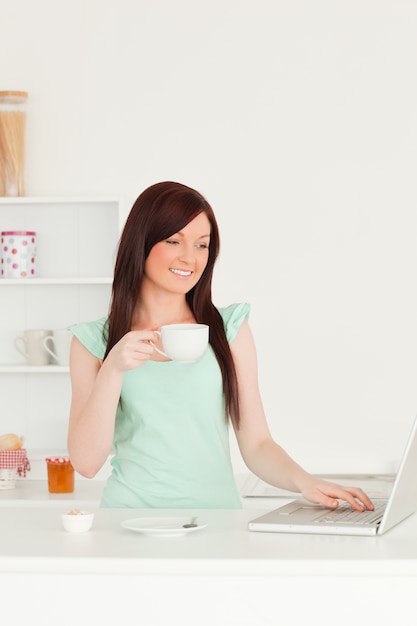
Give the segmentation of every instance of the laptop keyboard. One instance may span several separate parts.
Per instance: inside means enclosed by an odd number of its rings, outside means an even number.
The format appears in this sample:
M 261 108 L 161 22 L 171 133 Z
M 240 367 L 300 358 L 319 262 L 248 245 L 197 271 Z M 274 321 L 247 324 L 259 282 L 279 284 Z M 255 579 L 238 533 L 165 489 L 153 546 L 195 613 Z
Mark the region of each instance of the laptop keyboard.
M 327 511 L 321 516 L 317 517 L 314 521 L 317 523 L 341 523 L 339 522 L 348 523 L 354 525 L 358 525 L 371 524 L 379 520 L 382 516 L 387 502 L 382 502 L 375 505 L 375 509 L 372 511 L 368 511 L 360 512 L 347 505 L 343 505 L 329 511 Z

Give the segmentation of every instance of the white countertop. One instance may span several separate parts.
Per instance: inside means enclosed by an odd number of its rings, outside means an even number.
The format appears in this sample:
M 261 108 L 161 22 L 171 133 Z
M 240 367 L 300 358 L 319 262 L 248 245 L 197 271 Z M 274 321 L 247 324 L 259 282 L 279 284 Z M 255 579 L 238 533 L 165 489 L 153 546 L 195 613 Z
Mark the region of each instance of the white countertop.
M 249 520 L 292 499 L 287 497 L 243 497 L 243 510 L 207 510 L 193 511 L 110 509 L 102 509 L 98 506 L 105 481 L 83 479 L 76 481 L 74 493 L 65 494 L 49 494 L 46 480 L 18 480 L 14 489 L 0 491 L 0 572 L 47 572 L 170 573 L 216 573 L 238 572 L 242 574 L 298 574 L 315 571 L 324 574 L 368 573 L 374 575 L 398 574 L 417 576 L 417 514 L 411 517 L 381 537 L 342 537 L 303 535 L 287 535 L 249 532 L 247 526 Z M 207 528 L 187 536 L 164 538 L 149 537 L 121 528 L 122 520 L 138 517 L 192 515 L 196 513 L 209 524 Z M 72 535 L 62 529 L 60 514 L 74 507 L 95 511 L 94 529 L 83 535 Z M 241 488 L 245 483 L 245 477 L 239 477 L 237 481 Z
M 417 576 L 417 515 L 412 516 L 381 537 L 342 537 L 311 535 L 288 535 L 249 532 L 247 526 L 249 520 L 288 501 L 283 498 L 245 501 L 243 510 L 162 510 L 100 509 L 96 504 L 88 508 L 96 513 L 92 530 L 82 534 L 70 534 L 63 530 L 60 515 L 75 504 L 82 505 L 82 499 L 65 500 L 22 506 L 5 506 L 0 509 L 0 572 L 25 572 L 167 574 L 307 575 L 315 572 L 324 575 L 398 575 Z M 121 522 L 128 519 L 149 516 L 191 516 L 197 513 L 200 521 L 209 525 L 200 531 L 177 537 L 155 537 L 132 532 L 121 527 Z
M 74 493 L 52 494 L 48 492 L 47 480 L 18 479 L 13 489 L 0 490 L 0 507 L 29 507 L 36 506 L 40 507 L 45 506 L 49 507 L 75 506 L 82 503 L 85 506 L 98 506 L 105 483 L 105 481 L 81 479 L 83 480 L 75 480 Z
M 108 473 L 107 468 L 100 478 L 86 479 L 76 474 L 74 492 L 67 494 L 49 494 L 48 489 L 44 464 L 42 460 L 42 470 L 33 472 L 26 478 L 18 478 L 13 489 L 0 490 L 0 506 L 48 506 L 53 505 L 60 506 L 62 502 L 73 503 L 75 507 L 78 503 L 93 506 L 99 503 Z M 270 500 L 278 499 L 278 503 L 282 497 L 293 498 L 294 494 L 268 485 L 250 473 L 237 474 L 235 478 L 238 488 L 242 496 L 249 496 L 243 498 L 246 507 L 256 507 L 260 504 L 268 508 Z M 370 476 L 345 474 L 347 475 L 323 475 L 324 478 L 344 484 L 354 484 L 363 488 L 371 498 L 379 498 L 388 497 L 393 483 L 393 476 L 387 475 L 380 475 Z M 36 478 L 31 478 L 33 473 Z
M 415 625 L 415 591 L 417 579 L 417 515 L 412 516 L 380 537 L 342 537 L 318 535 L 293 535 L 249 532 L 247 522 L 258 515 L 287 502 L 289 498 L 243 498 L 242 510 L 156 510 L 100 509 L 98 503 L 104 482 L 78 480 L 73 494 L 48 494 L 46 481 L 19 481 L 14 490 L 0 492 L 0 589 L 9 602 L 2 616 L 16 625 L 16 606 L 21 624 L 31 623 L 36 612 L 65 626 L 81 623 L 128 623 L 137 619 L 148 626 L 159 626 L 176 620 L 184 626 L 244 626 L 262 623 L 268 626 L 279 623 L 291 608 L 298 622 L 318 615 L 321 626 L 333 624 L 336 616 L 339 626 L 349 626 L 353 623 L 369 623 Z M 171 537 L 158 537 L 139 534 L 121 527 L 121 521 L 138 517 L 196 515 L 207 527 L 189 534 Z M 95 511 L 94 527 L 87 533 L 71 534 L 63 530 L 60 515 L 74 506 Z

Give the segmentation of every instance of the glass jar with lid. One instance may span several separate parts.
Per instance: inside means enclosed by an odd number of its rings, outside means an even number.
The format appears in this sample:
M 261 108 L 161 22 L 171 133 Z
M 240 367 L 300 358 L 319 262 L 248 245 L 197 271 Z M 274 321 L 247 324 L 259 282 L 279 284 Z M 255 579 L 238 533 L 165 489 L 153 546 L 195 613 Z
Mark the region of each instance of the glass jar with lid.
M 74 490 L 74 469 L 69 458 L 67 457 L 47 457 L 46 460 L 47 467 L 48 489 L 50 493 L 72 493 Z
M 25 196 L 24 183 L 25 149 L 26 113 L 26 108 L 28 93 L 24 91 L 0 91 L 0 196 Z

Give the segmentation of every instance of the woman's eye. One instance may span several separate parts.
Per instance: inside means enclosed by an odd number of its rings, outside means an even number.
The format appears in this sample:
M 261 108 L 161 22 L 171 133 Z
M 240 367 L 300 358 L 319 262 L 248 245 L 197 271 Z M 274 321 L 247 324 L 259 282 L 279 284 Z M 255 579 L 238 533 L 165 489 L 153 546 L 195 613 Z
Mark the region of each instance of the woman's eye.
M 166 240 L 166 243 L 169 244 L 174 245 L 179 243 L 178 241 L 174 240 Z
M 197 244 L 197 248 L 203 249 L 207 249 L 209 248 L 208 244 L 204 243 L 199 243 L 201 244 Z

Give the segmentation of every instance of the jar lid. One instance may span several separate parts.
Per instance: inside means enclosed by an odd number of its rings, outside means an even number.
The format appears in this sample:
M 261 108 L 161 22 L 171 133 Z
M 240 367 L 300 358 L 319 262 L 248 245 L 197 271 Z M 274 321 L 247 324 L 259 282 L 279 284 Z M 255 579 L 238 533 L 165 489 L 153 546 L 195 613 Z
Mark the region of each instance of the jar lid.
M 67 457 L 46 457 L 45 460 L 48 463 L 55 463 L 60 464 L 69 463 L 70 461 L 71 460 Z
M 28 236 L 35 236 L 37 232 L 33 231 L 2 231 L 1 234 L 3 236 L 8 236 L 12 235 L 17 236 L 23 236 L 21 235 Z
M 0 99 L 4 99 L 11 103 L 18 103 L 27 98 L 28 96 L 28 92 L 24 91 L 16 91 L 8 90 L 6 91 L 0 91 Z

